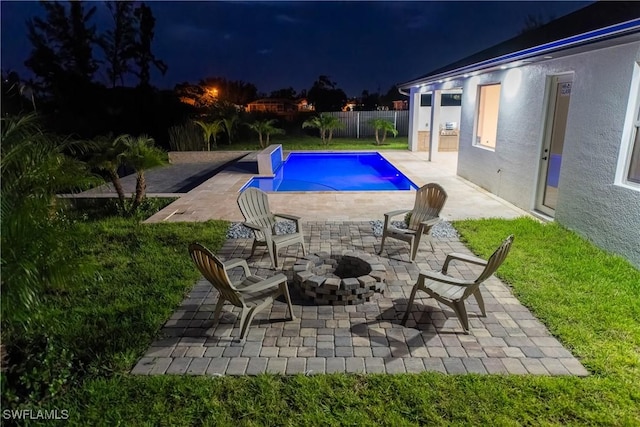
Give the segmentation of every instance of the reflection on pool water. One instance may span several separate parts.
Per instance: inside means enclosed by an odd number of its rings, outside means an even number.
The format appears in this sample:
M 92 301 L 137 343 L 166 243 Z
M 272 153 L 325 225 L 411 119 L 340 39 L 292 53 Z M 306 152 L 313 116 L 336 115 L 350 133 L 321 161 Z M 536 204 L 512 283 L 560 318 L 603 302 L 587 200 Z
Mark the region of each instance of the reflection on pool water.
M 249 187 L 255 187 L 265 191 L 283 192 L 288 191 L 379 191 L 402 190 L 414 190 L 418 187 L 377 152 L 349 153 L 291 153 L 286 160 L 277 170 L 273 178 L 260 177 L 252 178 L 242 189 Z

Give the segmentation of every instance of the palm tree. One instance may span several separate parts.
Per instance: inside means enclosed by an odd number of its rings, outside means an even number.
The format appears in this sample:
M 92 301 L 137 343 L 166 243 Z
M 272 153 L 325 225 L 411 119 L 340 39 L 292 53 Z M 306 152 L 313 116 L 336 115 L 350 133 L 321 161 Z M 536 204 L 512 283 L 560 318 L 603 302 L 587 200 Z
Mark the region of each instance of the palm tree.
M 247 124 L 248 127 L 258 133 L 260 146 L 262 149 L 268 146 L 270 142 L 270 135 L 284 134 L 285 130 L 275 127 L 274 124 L 276 122 L 275 118 L 270 120 L 265 120 L 257 121 L 253 123 Z
M 136 190 L 130 213 L 135 213 L 146 194 L 146 188 L 145 171 L 154 167 L 163 165 L 167 163 L 166 157 L 166 153 L 162 150 L 154 146 L 154 139 L 144 134 L 137 137 L 125 134 L 116 138 L 115 144 L 121 144 L 122 151 L 118 156 L 121 161 L 135 170 L 137 175 L 136 180 Z
M 21 96 L 25 96 L 30 99 L 31 102 L 33 107 L 33 112 L 37 112 L 33 85 L 30 83 L 20 83 L 19 86 L 19 92 Z
M 120 155 L 123 149 L 120 143 L 110 134 L 93 138 L 96 145 L 96 151 L 89 161 L 90 164 L 97 169 L 106 172 L 114 187 L 118 196 L 119 202 L 124 213 L 126 196 L 118 173 L 118 169 L 122 163 Z
M 240 118 L 235 114 L 222 118 L 222 120 L 226 134 L 227 132 L 229 146 L 232 142 L 232 136 L 234 132 L 235 128 L 236 128 L 240 121 Z
M 82 155 L 90 149 L 89 143 L 59 138 L 43 131 L 35 113 L 20 117 L 2 117 L 1 122 L 0 153 L 0 182 L 2 198 L 0 204 L 1 227 L 0 240 L 2 247 L 0 265 L 2 317 L 2 324 L 10 328 L 27 327 L 32 320 L 41 294 L 46 289 L 62 288 L 81 279 L 82 267 L 72 247 L 64 246 L 64 240 L 68 233 L 59 213 L 65 206 L 55 198 L 57 193 L 79 190 L 100 182 L 90 171 L 86 164 L 65 154 Z
M 223 124 L 223 120 L 217 120 L 213 122 L 195 121 L 193 122 L 202 128 L 204 141 L 207 146 L 207 151 L 211 151 L 211 146 L 210 141 L 213 136 L 213 144 L 214 148 L 217 147 L 217 135 L 224 131 Z
M 344 128 L 344 123 L 341 122 L 339 118 L 328 114 L 323 113 L 318 116 L 312 118 L 304 122 L 302 125 L 303 128 L 311 127 L 309 128 L 316 128 L 319 130 L 323 145 L 327 145 L 331 142 L 334 130 Z
M 382 145 L 386 139 L 387 133 L 391 133 L 393 136 L 397 136 L 398 132 L 393 123 L 387 120 L 379 118 L 374 118 L 369 121 L 369 124 L 373 126 L 375 130 L 376 145 Z M 382 140 L 380 140 L 380 132 L 382 132 Z

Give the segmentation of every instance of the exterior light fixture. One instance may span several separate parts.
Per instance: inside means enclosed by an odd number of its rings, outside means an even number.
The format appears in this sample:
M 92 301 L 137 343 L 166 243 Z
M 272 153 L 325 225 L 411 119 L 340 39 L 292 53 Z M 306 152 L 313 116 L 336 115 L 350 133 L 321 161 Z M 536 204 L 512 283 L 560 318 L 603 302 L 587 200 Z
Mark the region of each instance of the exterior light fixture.
M 518 92 L 521 85 L 522 79 L 522 70 L 518 68 L 512 68 L 507 72 L 503 83 L 505 91 L 505 95 L 510 98 L 512 98 L 516 96 Z

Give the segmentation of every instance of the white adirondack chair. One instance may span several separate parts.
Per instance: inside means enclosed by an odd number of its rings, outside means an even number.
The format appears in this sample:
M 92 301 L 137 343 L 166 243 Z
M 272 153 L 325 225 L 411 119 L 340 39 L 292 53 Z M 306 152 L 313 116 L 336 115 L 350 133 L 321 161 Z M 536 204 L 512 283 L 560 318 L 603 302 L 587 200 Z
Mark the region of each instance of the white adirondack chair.
M 251 255 L 252 257 L 257 246 L 266 246 L 273 266 L 278 270 L 278 249 L 295 244 L 301 244 L 303 255 L 306 255 L 306 250 L 300 222 L 300 217 L 292 215 L 275 213 L 271 213 L 269 206 L 267 194 L 257 188 L 249 187 L 242 192 L 238 197 L 237 202 L 241 212 L 245 220 L 244 225 L 252 230 L 254 234 L 254 241 L 252 245 Z M 288 234 L 276 234 L 275 227 L 278 218 L 293 220 L 296 225 L 296 232 Z
M 441 272 L 421 271 L 417 281 L 412 290 L 406 313 L 402 320 L 402 325 L 406 323 L 417 292 L 419 290 L 426 292 L 429 296 L 450 307 L 454 310 L 464 329 L 466 334 L 469 334 L 469 323 L 464 301 L 472 294 L 475 298 L 483 316 L 486 316 L 484 302 L 480 290 L 480 285 L 496 271 L 509 253 L 514 237 L 510 234 L 486 262 L 481 258 L 460 253 L 450 253 L 446 258 Z M 449 263 L 453 260 L 457 260 L 486 267 L 475 280 L 460 279 L 447 275 Z
M 429 183 L 420 188 L 416 193 L 416 197 L 413 210 L 396 210 L 384 214 L 385 219 L 384 223 L 382 239 L 379 254 L 382 254 L 386 238 L 392 238 L 407 242 L 410 246 L 410 260 L 414 261 L 423 235 L 428 235 L 433 225 L 440 221 L 439 214 L 447 198 L 447 194 L 441 186 L 435 183 Z M 411 213 L 407 230 L 395 227 L 391 224 L 391 218 L 409 213 Z M 429 238 L 429 243 L 433 252 L 433 246 Z
M 217 323 L 224 304 L 227 301 L 237 307 L 241 308 L 240 325 L 240 340 L 245 340 L 249 326 L 257 313 L 273 303 L 274 299 L 281 294 L 285 297 L 289 311 L 290 319 L 295 319 L 287 283 L 287 277 L 281 273 L 266 279 L 256 275 L 252 275 L 245 260 L 241 259 L 233 259 L 223 263 L 213 253 L 203 246 L 197 243 L 193 243 L 188 247 L 192 259 L 202 274 L 219 292 L 219 298 L 215 308 L 214 317 L 214 323 Z M 244 268 L 245 278 L 239 283 L 233 284 L 228 275 L 227 271 L 236 267 Z

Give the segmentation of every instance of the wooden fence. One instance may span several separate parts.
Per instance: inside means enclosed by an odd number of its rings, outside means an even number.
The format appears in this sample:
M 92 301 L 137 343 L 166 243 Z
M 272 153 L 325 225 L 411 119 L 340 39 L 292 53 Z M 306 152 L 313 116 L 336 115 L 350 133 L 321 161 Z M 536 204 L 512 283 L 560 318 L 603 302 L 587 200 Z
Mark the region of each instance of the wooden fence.
M 395 127 L 398 131 L 398 136 L 407 136 L 408 132 L 409 110 L 404 110 L 392 111 L 364 111 L 342 112 L 332 112 L 324 113 L 339 118 L 345 126 L 344 129 L 335 130 L 332 135 L 335 137 L 363 138 L 375 137 L 375 128 L 369 124 L 369 120 L 377 118 L 384 119 L 394 123 Z

